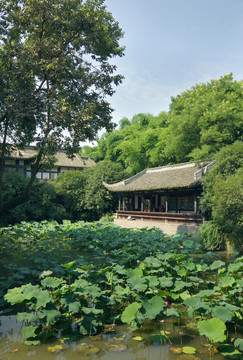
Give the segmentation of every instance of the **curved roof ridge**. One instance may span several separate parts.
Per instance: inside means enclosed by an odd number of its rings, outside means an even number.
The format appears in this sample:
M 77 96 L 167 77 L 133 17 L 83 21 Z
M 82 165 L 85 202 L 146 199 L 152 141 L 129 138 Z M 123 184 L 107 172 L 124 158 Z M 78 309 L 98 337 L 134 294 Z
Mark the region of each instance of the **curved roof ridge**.
M 129 178 L 122 181 L 116 183 L 110 184 L 103 182 L 103 184 L 108 190 L 117 192 L 157 190 L 161 189 L 182 188 L 189 188 L 197 186 L 200 182 L 201 177 L 213 166 L 213 162 L 202 162 L 191 162 L 175 164 L 152 168 L 148 168 Z

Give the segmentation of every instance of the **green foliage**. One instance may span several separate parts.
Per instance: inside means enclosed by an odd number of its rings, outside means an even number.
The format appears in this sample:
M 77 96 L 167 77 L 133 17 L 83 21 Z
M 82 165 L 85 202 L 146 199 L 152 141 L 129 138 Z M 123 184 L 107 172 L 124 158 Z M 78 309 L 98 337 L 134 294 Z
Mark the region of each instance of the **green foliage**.
M 170 107 L 170 117 L 169 133 L 165 149 L 165 153 L 168 157 L 172 157 L 175 162 L 182 162 L 190 160 L 210 160 L 216 152 L 226 145 L 242 139 L 243 119 L 243 103 L 242 99 L 243 95 L 242 87 L 241 83 L 233 80 L 232 74 L 221 77 L 219 80 L 213 80 L 205 84 L 198 84 L 174 98 L 173 97 Z
M 57 178 L 53 184 L 56 192 L 59 198 L 59 202 L 63 205 L 67 212 L 67 218 L 73 221 L 74 220 L 82 219 L 82 214 L 83 210 L 84 202 L 85 187 L 87 182 L 87 178 L 85 172 L 75 171 L 67 171 L 59 174 Z
M 203 186 L 203 195 L 201 201 L 202 205 L 212 217 L 213 221 L 205 225 L 201 232 L 205 240 L 205 245 L 210 246 L 210 236 L 215 235 L 212 239 L 212 245 L 216 241 L 217 231 L 225 234 L 232 241 L 236 248 L 240 249 L 242 248 L 243 220 L 242 216 L 243 206 L 243 144 L 240 140 L 221 149 L 215 157 L 216 161 L 214 166 L 202 180 Z
M 42 165 L 49 164 L 50 160 L 59 148 L 64 148 L 70 155 L 78 150 L 80 141 L 88 140 L 94 140 L 99 130 L 103 128 L 109 131 L 113 128 L 110 105 L 107 101 L 107 96 L 113 95 L 115 86 L 119 85 L 122 80 L 122 76 L 116 73 L 116 67 L 108 62 L 115 56 L 123 56 L 124 48 L 118 44 L 123 35 L 122 31 L 110 12 L 107 11 L 103 0 L 82 1 L 78 0 L 67 0 L 60 2 L 56 0 L 45 1 L 33 0 L 21 0 L 16 4 L 15 0 L 2 0 L 1 7 L 4 17 L 3 26 L 4 36 L 0 44 L 0 60 L 1 72 L 0 87 L 2 91 L 0 112 L 1 124 L 6 123 L 0 129 L 1 137 L 15 139 L 20 137 L 24 146 L 30 141 L 35 142 L 38 151 L 26 193 L 28 197 L 36 175 Z M 26 137 L 13 135 L 23 133 Z
M 166 322 L 167 317 L 176 317 L 178 322 L 184 314 L 192 318 L 191 325 L 212 342 L 224 342 L 232 323 L 236 329 L 242 326 L 243 259 L 239 256 L 227 266 L 223 261 L 213 259 L 205 263 L 206 256 L 198 256 L 194 258 L 190 255 L 195 251 L 195 245 L 184 240 L 183 235 L 166 238 L 160 230 L 142 230 L 122 229 L 113 225 L 97 223 L 72 223 L 66 221 L 62 224 L 53 223 L 26 223 L 3 229 L 0 240 L 3 252 L 0 264 L 6 279 L 1 278 L 2 286 L 6 292 L 5 299 L 13 305 L 20 303 L 25 310 L 18 313 L 18 320 L 26 322 L 21 334 L 27 339 L 27 344 L 41 342 L 55 335 L 55 331 L 65 328 L 65 332 L 77 336 L 91 334 L 102 331 L 107 323 L 112 324 L 123 322 L 129 324 L 131 330 L 135 330 L 150 320 L 154 321 L 158 329 L 160 322 Z M 165 330 L 147 337 L 148 341 L 164 343 L 171 342 Z M 240 338 L 232 339 L 231 347 L 240 354 L 242 346 Z M 182 351 L 187 354 L 196 351 L 192 348 L 184 347 Z M 16 253 L 22 255 L 22 259 L 16 259 Z M 184 242 L 188 249 L 179 247 Z M 16 264 L 18 268 L 17 274 L 14 266 Z M 76 331 L 71 330 L 74 323 Z M 20 278 L 16 277 L 20 274 L 24 275 Z
M 127 174 L 123 169 L 121 165 L 113 163 L 110 161 L 102 161 L 95 166 L 86 170 L 85 175 L 87 176 L 85 189 L 84 200 L 84 210 L 88 212 L 90 221 L 92 219 L 97 220 L 103 215 L 112 211 L 116 210 L 116 200 L 112 194 L 107 191 L 103 185 L 103 181 L 110 183 L 114 183 L 126 178 Z
M 215 317 L 207 320 L 203 320 L 198 322 L 197 326 L 201 335 L 205 335 L 210 341 L 214 343 L 217 342 L 222 342 L 227 339 L 226 338 L 225 331 L 226 331 L 226 327 L 223 321 L 218 318 Z
M 166 141 L 168 121 L 168 114 L 163 112 L 156 116 L 149 114 L 136 114 L 131 120 L 125 119 L 121 120 L 119 129 L 102 135 L 102 136 L 98 141 L 98 145 L 92 148 L 85 146 L 80 154 L 83 156 L 92 156 L 96 161 L 109 160 L 120 163 L 130 174 L 134 174 L 142 170 L 147 167 L 159 166 L 168 163 L 168 159 L 165 157 L 163 149 L 164 149 Z
M 206 222 L 202 225 L 200 227 L 199 234 L 200 232 L 200 237 L 205 247 L 205 249 L 209 250 L 220 249 L 224 248 L 225 244 L 224 239 L 219 226 L 216 222 L 211 220 Z
M 23 221 L 30 221 L 32 220 L 37 221 L 55 219 L 59 221 L 68 216 L 63 206 L 59 204 L 55 190 L 52 183 L 41 183 L 36 179 L 28 201 L 22 202 L 16 204 L 16 198 L 23 196 L 28 186 L 28 179 L 18 173 L 5 173 L 3 179 L 3 202 L 10 204 L 9 209 L 4 212 L 1 217 L 1 220 L 3 224 L 15 223 Z M 11 208 L 11 202 L 13 205 Z
M 106 213 L 109 213 L 115 210 L 116 202 L 113 196 L 107 191 L 103 185 L 103 181 L 110 183 L 119 181 L 127 175 L 120 164 L 116 164 L 109 161 L 104 161 L 91 168 L 86 169 L 82 172 L 76 171 L 69 171 L 58 175 L 57 180 L 53 183 L 59 197 L 59 200 L 63 205 L 67 211 L 69 220 L 79 220 L 81 219 L 90 221 L 93 220 L 97 220 Z

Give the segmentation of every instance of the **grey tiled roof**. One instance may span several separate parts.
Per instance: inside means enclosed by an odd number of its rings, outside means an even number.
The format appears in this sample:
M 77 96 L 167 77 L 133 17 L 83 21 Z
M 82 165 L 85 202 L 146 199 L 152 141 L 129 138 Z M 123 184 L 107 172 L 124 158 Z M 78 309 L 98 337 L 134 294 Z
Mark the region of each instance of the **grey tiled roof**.
M 185 163 L 167 166 L 146 169 L 132 177 L 114 184 L 107 184 L 103 182 L 104 185 L 109 191 L 114 192 L 141 191 L 180 188 L 191 187 L 196 186 L 200 183 L 200 179 L 208 170 L 213 164 L 213 163 L 203 163 L 199 164 L 193 163 Z
M 55 155 L 56 160 L 55 166 L 64 167 L 71 167 L 82 168 L 94 166 L 96 163 L 90 158 L 85 157 L 81 157 L 77 154 L 74 154 L 73 158 L 69 158 L 65 152 L 63 151 L 58 151 Z M 12 151 L 11 152 L 10 158 L 12 158 L 22 160 L 32 159 L 36 156 L 37 152 L 34 148 L 30 147 L 31 148 L 25 148 L 24 150 L 20 149 L 16 149 Z

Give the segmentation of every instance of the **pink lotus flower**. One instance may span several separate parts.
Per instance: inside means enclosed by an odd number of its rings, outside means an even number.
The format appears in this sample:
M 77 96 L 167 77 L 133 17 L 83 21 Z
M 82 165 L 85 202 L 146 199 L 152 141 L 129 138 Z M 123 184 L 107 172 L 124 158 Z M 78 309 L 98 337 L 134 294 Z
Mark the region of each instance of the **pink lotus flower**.
M 141 260 L 137 259 L 137 263 L 140 263 L 140 261 Z
M 169 301 L 167 299 L 165 302 L 166 307 L 167 306 L 169 305 Z
M 184 246 L 182 245 L 179 247 L 182 249 L 184 249 Z

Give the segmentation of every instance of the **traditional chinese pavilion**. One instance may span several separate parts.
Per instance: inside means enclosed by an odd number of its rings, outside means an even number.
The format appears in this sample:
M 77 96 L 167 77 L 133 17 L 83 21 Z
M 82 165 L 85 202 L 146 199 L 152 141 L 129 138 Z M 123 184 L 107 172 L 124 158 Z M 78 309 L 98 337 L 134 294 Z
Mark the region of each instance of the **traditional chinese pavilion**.
M 214 162 L 206 163 L 183 163 L 179 164 L 146 169 L 139 173 L 123 181 L 112 184 L 103 183 L 107 190 L 118 195 L 118 209 L 115 214 L 118 219 L 135 220 L 137 226 L 137 221 L 152 221 L 158 223 L 173 223 L 179 225 L 200 225 L 203 221 L 202 213 L 199 208 L 199 197 L 202 191 L 201 179 L 208 170 L 213 166 Z

